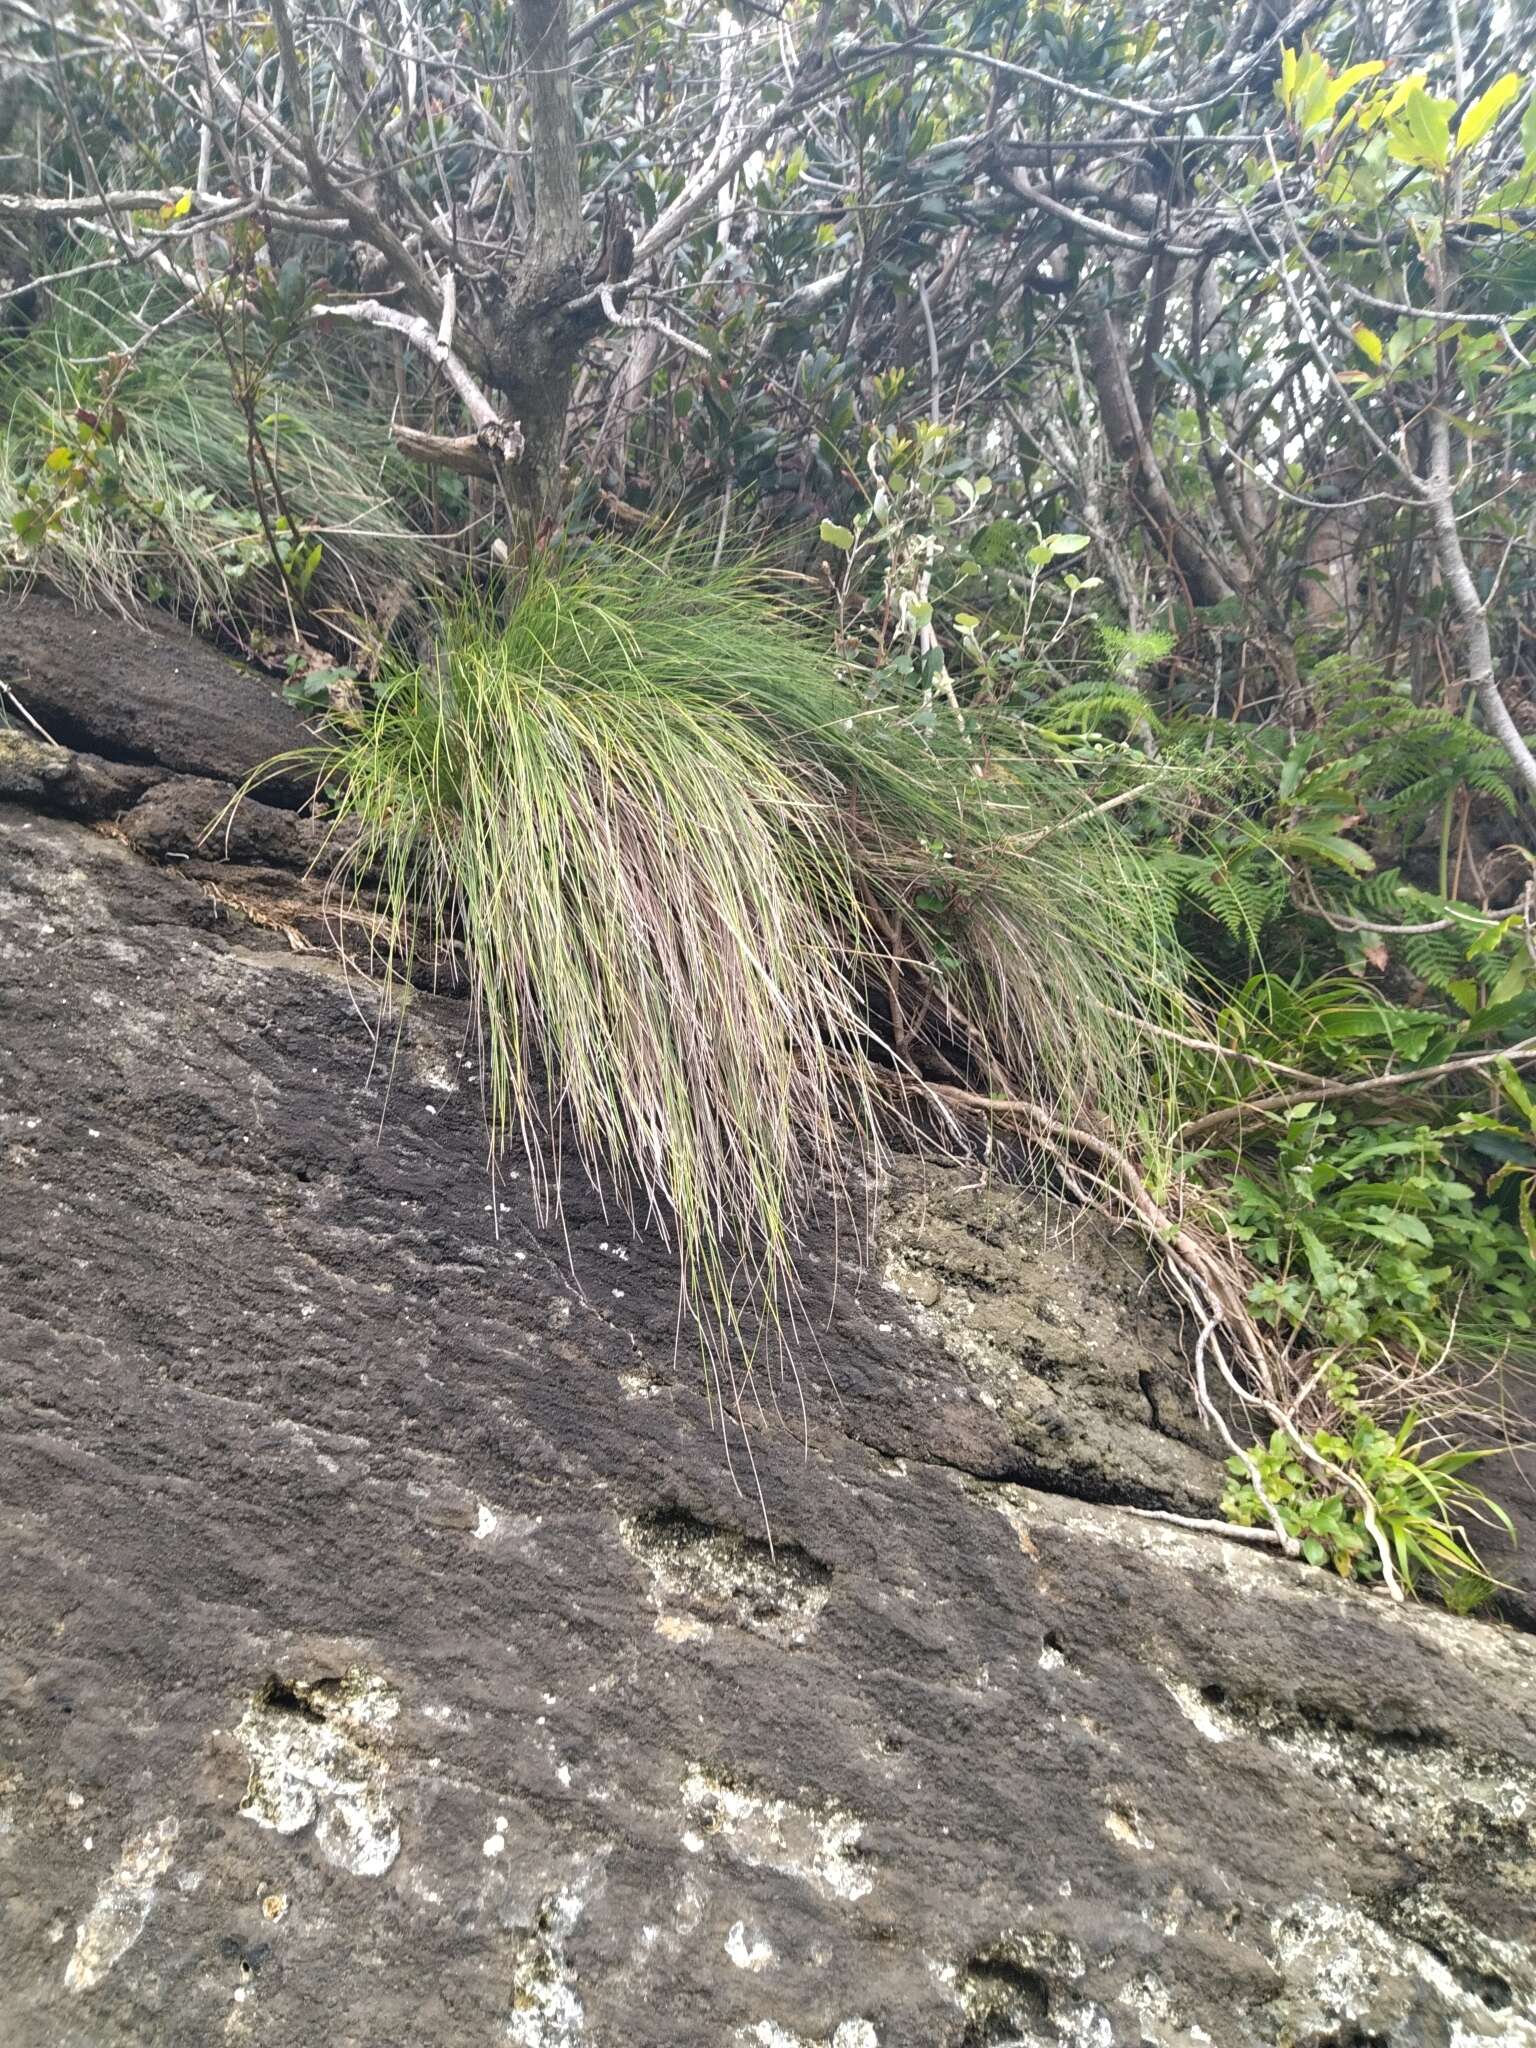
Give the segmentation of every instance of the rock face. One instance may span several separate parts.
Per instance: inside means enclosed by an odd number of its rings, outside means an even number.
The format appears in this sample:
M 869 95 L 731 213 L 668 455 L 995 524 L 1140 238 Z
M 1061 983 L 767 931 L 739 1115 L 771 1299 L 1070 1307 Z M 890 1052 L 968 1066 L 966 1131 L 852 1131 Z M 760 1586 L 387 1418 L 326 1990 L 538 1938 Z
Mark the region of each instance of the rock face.
M 366 993 L 99 828 L 0 806 L 0 1102 L 6 1146 L 0 1499 L 7 1586 L 0 1621 L 0 2034 L 6 2048 L 204 2048 L 220 2040 L 308 2048 L 1001 2048 L 1536 2048 L 1536 1641 L 1511 1627 L 1389 1606 L 1234 1542 L 1143 1516 L 1137 1506 L 1209 1513 L 1218 1471 L 1186 1408 L 1177 1340 L 1129 1253 L 1007 1191 L 902 1179 L 862 1283 L 824 1245 L 807 1261 L 806 1455 L 793 1388 L 752 1437 L 772 1549 L 738 1438 L 724 1446 L 692 1359 L 674 1356 L 675 1294 L 668 1261 L 573 1188 L 564 1237 L 537 1224 L 522 1176 L 489 1185 L 463 1013 L 422 999 L 370 1055 Z

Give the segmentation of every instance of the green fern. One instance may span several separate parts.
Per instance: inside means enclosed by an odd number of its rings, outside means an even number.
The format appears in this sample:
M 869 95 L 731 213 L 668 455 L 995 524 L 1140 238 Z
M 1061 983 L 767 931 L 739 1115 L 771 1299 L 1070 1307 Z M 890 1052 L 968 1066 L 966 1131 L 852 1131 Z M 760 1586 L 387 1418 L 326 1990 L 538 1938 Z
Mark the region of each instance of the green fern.
M 1141 737 L 1159 732 L 1161 724 L 1144 695 L 1132 682 L 1114 678 L 1095 677 L 1069 683 L 1053 694 L 1043 718 L 1043 729 L 1052 735 L 1078 737 L 1088 733 L 1134 734 Z
M 1319 665 L 1312 678 L 1315 699 L 1333 749 L 1353 759 L 1359 787 L 1376 822 L 1410 833 L 1463 785 L 1512 811 L 1514 802 L 1508 761 L 1499 742 L 1460 713 L 1442 706 L 1415 703 L 1407 687 L 1348 657 L 1337 657 Z
M 1284 867 L 1260 845 L 1225 853 L 1158 852 L 1153 865 L 1170 885 L 1175 907 L 1192 904 L 1215 920 L 1236 943 L 1256 952 L 1266 930 L 1286 905 L 1288 881 Z
M 1097 624 L 1101 647 L 1116 676 L 1124 681 L 1166 659 L 1176 643 L 1174 633 L 1159 629 L 1128 630 L 1100 619 Z

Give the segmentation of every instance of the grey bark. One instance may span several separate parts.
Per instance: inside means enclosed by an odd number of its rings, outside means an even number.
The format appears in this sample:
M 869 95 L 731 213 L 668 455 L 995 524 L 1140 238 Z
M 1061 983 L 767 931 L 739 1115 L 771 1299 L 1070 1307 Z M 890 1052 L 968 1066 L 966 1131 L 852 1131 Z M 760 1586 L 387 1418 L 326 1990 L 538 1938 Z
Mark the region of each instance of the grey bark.
M 1430 416 L 1430 475 L 1420 489 L 1428 505 L 1439 563 L 1463 632 L 1469 677 L 1488 728 L 1507 752 L 1528 799 L 1536 799 L 1536 756 L 1516 725 L 1504 699 L 1496 677 L 1487 615 L 1463 547 L 1456 513 L 1451 465 L 1450 428 L 1445 412 L 1437 407 Z

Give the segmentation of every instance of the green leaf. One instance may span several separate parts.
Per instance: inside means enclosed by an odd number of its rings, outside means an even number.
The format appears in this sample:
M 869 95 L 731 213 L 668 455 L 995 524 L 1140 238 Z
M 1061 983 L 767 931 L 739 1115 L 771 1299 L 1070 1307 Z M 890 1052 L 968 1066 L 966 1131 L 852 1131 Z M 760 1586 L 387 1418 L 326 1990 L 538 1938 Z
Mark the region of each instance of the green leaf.
M 1338 835 L 1299 832 L 1288 836 L 1290 842 L 1299 850 L 1316 855 L 1350 871 L 1362 873 L 1372 870 L 1376 864 L 1370 853 L 1355 843 Z
M 1384 346 L 1380 337 L 1373 329 L 1363 323 L 1357 323 L 1353 329 L 1354 340 L 1363 355 L 1374 364 L 1381 365 L 1383 358 Z
M 835 523 L 829 519 L 823 519 L 820 528 L 820 538 L 826 544 L 846 550 L 854 545 L 854 534 L 849 528 Z
M 1457 152 L 1464 152 L 1476 144 L 1492 127 L 1504 111 L 1523 89 L 1523 82 L 1518 73 L 1508 72 L 1497 80 L 1471 104 L 1459 123 L 1456 140 Z
M 977 615 L 967 612 L 956 612 L 954 620 L 955 626 L 962 634 L 969 634 L 974 632 L 980 621 Z
M 1389 153 L 1397 160 L 1411 166 L 1443 173 L 1448 165 L 1451 152 L 1450 116 L 1454 109 L 1454 101 L 1433 97 L 1419 85 L 1408 93 L 1400 111 L 1392 116 L 1387 123 Z
M 61 472 L 68 469 L 74 460 L 73 451 L 64 446 L 55 446 L 45 459 L 45 468 L 51 472 Z

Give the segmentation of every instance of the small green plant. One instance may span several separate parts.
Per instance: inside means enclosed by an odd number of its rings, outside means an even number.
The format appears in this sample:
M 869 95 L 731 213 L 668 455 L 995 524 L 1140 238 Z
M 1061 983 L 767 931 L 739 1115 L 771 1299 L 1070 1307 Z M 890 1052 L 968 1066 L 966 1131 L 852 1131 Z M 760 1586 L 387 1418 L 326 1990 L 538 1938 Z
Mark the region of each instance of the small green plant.
M 1335 1367 L 1327 1377 L 1337 1427 L 1319 1429 L 1301 1443 L 1283 1428 L 1249 1452 L 1265 1498 L 1261 1498 L 1242 1456 L 1228 1459 L 1229 1482 L 1221 1504 L 1227 1518 L 1241 1527 L 1268 1525 L 1267 1499 L 1309 1563 L 1364 1582 L 1382 1575 L 1373 1518 L 1405 1590 L 1413 1591 L 1428 1579 L 1458 1611 L 1468 1611 L 1488 1598 L 1493 1584 L 1466 1530 L 1470 1518 L 1514 1535 L 1508 1514 L 1464 1474 L 1490 1451 L 1453 1448 L 1435 1451 L 1421 1435 L 1418 1417 L 1410 1414 L 1395 1432 L 1380 1426 L 1361 1406 L 1356 1377 Z
M 1342 1123 L 1338 1112 L 1306 1103 L 1285 1113 L 1271 1159 L 1235 1170 L 1224 1198 L 1229 1229 L 1260 1272 L 1250 1302 L 1266 1322 L 1287 1331 L 1308 1330 L 1326 1344 L 1384 1343 L 1418 1359 L 1433 1353 L 1452 1324 L 1459 1321 L 1463 1339 L 1479 1338 L 1484 1349 L 1528 1336 L 1533 1327 L 1531 1254 L 1523 1233 L 1458 1170 L 1454 1132 L 1405 1121 Z

